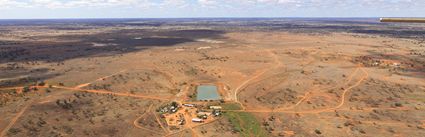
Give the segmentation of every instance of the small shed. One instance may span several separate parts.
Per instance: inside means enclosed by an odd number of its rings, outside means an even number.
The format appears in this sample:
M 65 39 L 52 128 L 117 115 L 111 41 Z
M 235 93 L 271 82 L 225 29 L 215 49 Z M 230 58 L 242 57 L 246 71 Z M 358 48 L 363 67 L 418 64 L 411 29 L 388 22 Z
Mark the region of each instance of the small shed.
M 216 110 L 221 110 L 223 108 L 220 106 L 211 106 L 208 108 Z
M 202 119 L 197 118 L 193 118 L 192 121 L 192 122 L 196 122 L 201 123 L 205 121 Z

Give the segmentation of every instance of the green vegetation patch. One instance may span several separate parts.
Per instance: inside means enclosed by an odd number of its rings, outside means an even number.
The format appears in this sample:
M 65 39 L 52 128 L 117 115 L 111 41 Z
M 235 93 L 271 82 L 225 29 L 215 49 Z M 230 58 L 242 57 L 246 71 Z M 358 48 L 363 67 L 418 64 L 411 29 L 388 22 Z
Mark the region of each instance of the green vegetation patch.
M 246 137 L 254 137 L 252 136 L 259 137 L 267 137 L 268 135 L 266 131 L 262 128 L 260 124 L 255 117 L 255 116 L 250 113 L 244 112 L 225 112 L 224 115 L 229 120 L 233 127 L 233 130 L 240 133 L 241 136 Z
M 239 105 L 241 104 L 235 103 L 225 103 L 227 104 L 223 104 L 223 106 L 222 106 L 224 110 L 240 110 L 243 108 Z
M 414 100 L 421 102 L 425 102 L 425 96 L 417 94 L 413 94 L 415 95 L 409 95 L 408 98 Z

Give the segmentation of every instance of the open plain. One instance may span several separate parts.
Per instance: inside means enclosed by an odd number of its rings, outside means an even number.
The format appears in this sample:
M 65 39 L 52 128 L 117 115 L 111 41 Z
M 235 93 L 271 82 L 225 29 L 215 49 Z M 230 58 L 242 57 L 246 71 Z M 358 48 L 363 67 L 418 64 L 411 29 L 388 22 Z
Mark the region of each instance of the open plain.
M 131 136 L 212 136 L 383 136 L 419 137 L 425 135 L 425 24 L 379 23 L 375 18 L 357 19 L 317 19 L 110 19 L 88 20 L 0 20 L 0 136 Z M 196 87 L 204 84 L 215 85 L 222 99 L 206 101 L 196 100 Z

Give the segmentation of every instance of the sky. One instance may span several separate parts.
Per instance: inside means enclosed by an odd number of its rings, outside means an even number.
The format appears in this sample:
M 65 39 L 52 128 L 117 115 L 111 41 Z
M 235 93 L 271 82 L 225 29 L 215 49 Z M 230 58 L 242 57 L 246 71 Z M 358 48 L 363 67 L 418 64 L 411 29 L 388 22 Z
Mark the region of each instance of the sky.
M 425 17 L 425 0 L 0 0 L 0 19 L 38 19 L 61 18 L 186 18 L 209 17 Z

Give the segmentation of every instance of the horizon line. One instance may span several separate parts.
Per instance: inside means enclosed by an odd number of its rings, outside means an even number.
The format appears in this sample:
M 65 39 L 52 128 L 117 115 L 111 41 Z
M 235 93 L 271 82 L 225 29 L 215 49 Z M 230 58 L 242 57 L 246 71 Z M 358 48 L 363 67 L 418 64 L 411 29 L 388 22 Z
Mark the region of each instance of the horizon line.
M 118 17 L 118 18 L 113 17 L 109 18 L 110 17 L 105 18 L 101 17 L 92 17 L 72 18 L 0 18 L 0 20 L 75 20 L 82 19 L 80 20 L 89 19 L 280 19 L 291 19 L 289 18 L 298 19 L 327 19 L 325 18 L 334 19 L 359 19 L 386 18 L 425 18 L 425 17 L 397 17 L 379 16 L 373 17 L 128 17 L 122 18 Z

